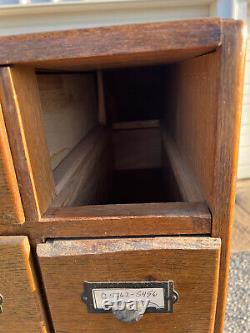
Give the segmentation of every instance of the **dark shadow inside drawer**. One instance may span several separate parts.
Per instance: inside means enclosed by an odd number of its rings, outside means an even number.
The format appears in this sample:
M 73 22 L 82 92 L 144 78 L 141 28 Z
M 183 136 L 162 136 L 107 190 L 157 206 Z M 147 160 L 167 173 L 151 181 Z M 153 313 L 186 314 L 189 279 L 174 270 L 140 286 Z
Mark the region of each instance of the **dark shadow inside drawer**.
M 42 106 L 44 123 L 56 188 L 56 196 L 51 207 L 145 203 L 195 201 L 202 201 L 200 190 L 185 160 L 184 155 L 179 152 L 175 143 L 171 138 L 171 130 L 167 128 L 168 116 L 174 103 L 169 86 L 171 84 L 175 65 L 153 66 L 116 69 L 93 72 L 37 73 Z

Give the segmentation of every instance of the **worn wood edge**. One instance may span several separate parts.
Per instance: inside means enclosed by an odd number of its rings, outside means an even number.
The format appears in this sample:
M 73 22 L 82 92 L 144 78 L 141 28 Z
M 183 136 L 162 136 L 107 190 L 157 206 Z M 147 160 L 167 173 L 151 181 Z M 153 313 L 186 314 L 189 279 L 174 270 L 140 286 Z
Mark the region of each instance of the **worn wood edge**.
M 201 189 L 197 182 L 197 181 L 192 172 L 188 166 L 183 156 L 179 152 L 177 147 L 173 140 L 166 134 L 166 131 L 162 130 L 163 142 L 163 147 L 167 155 L 170 162 L 171 168 L 174 174 L 176 182 L 177 182 L 179 190 L 183 200 L 189 202 L 198 202 L 205 201 L 204 197 L 201 191 Z
M 175 218 L 183 218 L 196 217 L 203 218 L 206 220 L 210 220 L 211 216 L 206 204 L 202 202 L 197 203 L 177 202 L 171 203 L 157 203 L 135 204 L 118 204 L 100 205 L 73 207 L 68 207 L 50 208 L 43 217 L 42 221 L 55 220 L 66 220 L 71 221 L 95 219 L 93 220 L 116 219 L 124 218 L 129 219 L 137 219 L 138 217 L 149 218 L 155 217 L 164 218 L 172 217 Z
M 159 237 L 155 238 L 134 238 L 114 239 L 82 240 L 55 240 L 46 242 L 46 243 L 37 245 L 37 253 L 38 257 L 74 256 L 90 254 L 95 255 L 95 254 L 114 253 L 136 251 L 162 250 L 207 250 L 220 251 L 221 242 L 219 238 L 201 237 Z
M 20 192 L 24 207 L 25 214 L 32 214 L 36 220 L 40 218 L 39 213 L 34 216 L 34 212 L 39 211 L 38 207 L 37 198 L 33 195 L 34 183 L 32 178 L 31 167 L 28 155 L 27 148 L 25 141 L 24 133 L 19 131 L 21 127 L 21 121 L 18 110 L 18 104 L 15 95 L 13 83 L 10 70 L 10 67 L 2 67 L 0 70 L 0 88 L 1 98 L 4 116 L 8 135 L 11 139 L 10 146 L 14 160 L 15 167 L 17 174 L 18 184 L 22 183 L 22 180 L 20 178 L 21 170 L 19 173 L 18 163 L 17 154 L 13 154 L 14 149 L 13 148 L 14 143 L 15 143 L 13 131 L 18 128 L 18 134 L 19 140 L 17 140 L 16 148 L 20 153 L 22 157 L 22 164 L 25 166 L 26 180 L 29 184 L 25 189 L 25 190 L 19 185 Z M 8 116 L 9 111 L 13 110 L 12 115 L 14 112 L 14 119 L 11 121 Z M 29 200 L 29 204 L 25 205 Z M 22 171 L 24 168 L 22 166 Z
M 112 124 L 112 129 L 115 130 L 120 130 L 133 129 L 137 129 L 154 128 L 158 128 L 159 126 L 159 120 L 147 120 L 143 121 L 132 121 L 120 122 L 116 122 Z
M 214 193 L 218 194 L 213 197 L 213 201 L 208 203 L 212 213 L 213 218 L 212 229 L 212 236 L 222 238 L 220 270 L 217 306 L 214 333 L 223 333 L 226 306 L 228 278 L 230 257 L 230 247 L 233 221 L 234 219 L 234 208 L 236 185 L 238 155 L 240 132 L 240 127 L 243 92 L 243 83 L 247 32 L 246 25 L 243 21 L 227 20 L 222 20 L 222 46 L 219 51 L 221 60 L 220 83 L 221 90 L 218 108 L 219 109 L 217 122 L 218 126 L 217 131 L 216 158 L 215 171 L 216 178 L 214 184 Z M 226 170 L 220 166 L 226 165 Z M 227 156 L 227 163 L 225 163 L 225 156 Z
M 38 84 L 35 69 L 29 66 L 14 66 L 10 68 L 10 72 L 13 88 L 13 92 L 17 107 L 16 110 L 19 121 L 20 129 L 16 130 L 16 131 L 24 134 L 22 144 L 26 146 L 27 150 L 28 158 L 27 164 L 30 164 L 31 177 L 33 185 L 33 195 L 37 201 L 38 212 L 31 212 L 31 216 L 26 215 L 27 219 L 32 218 L 33 214 L 40 216 L 46 211 L 54 196 L 55 192 L 55 188 L 47 142 L 44 127 L 42 115 L 42 109 Z M 16 138 L 18 137 L 18 133 L 16 133 Z M 30 203 L 27 201 L 26 206 Z M 24 183 L 20 184 L 24 187 Z M 27 191 L 25 187 L 23 191 Z M 23 167 L 20 164 L 20 169 Z M 23 180 L 26 179 L 24 175 Z M 30 131 L 32 134 L 30 137 Z
M 26 272 L 28 280 L 29 280 L 30 286 L 32 288 L 32 292 L 34 296 L 34 300 L 36 304 L 36 308 L 40 326 L 41 332 L 42 333 L 49 333 L 49 327 L 46 316 L 45 310 L 43 306 L 39 287 L 39 282 L 37 278 L 35 270 L 32 269 L 33 265 L 33 261 L 31 255 L 31 251 L 29 242 L 28 237 L 23 237 L 22 244 L 22 251 L 26 268 Z
M 3 112 L 7 131 L 10 142 L 10 146 L 16 172 L 26 220 L 39 220 L 41 216 L 48 207 L 48 203 L 52 198 L 54 194 L 54 186 L 52 173 L 46 176 L 50 181 L 47 188 L 51 188 L 51 193 L 47 193 L 46 205 L 40 197 L 44 195 L 41 189 L 42 180 L 38 177 L 35 177 L 33 168 L 35 167 L 29 152 L 29 145 L 26 138 L 27 133 L 25 131 L 23 119 L 24 115 L 23 114 L 24 110 L 20 110 L 20 97 L 16 91 L 15 80 L 13 76 L 16 72 L 21 71 L 30 70 L 30 67 L 22 66 L 17 66 L 15 67 L 4 67 L 0 68 L 0 94 L 3 108 Z M 43 145 L 44 151 L 48 148 Z M 40 119 L 40 126 L 42 126 L 42 120 Z M 49 163 L 49 159 L 45 159 Z M 48 169 L 50 169 L 49 164 Z
M 201 53 L 208 52 L 218 47 L 221 43 L 221 28 L 220 19 L 216 18 L 205 18 L 201 19 L 188 20 L 143 24 L 134 24 L 84 29 L 37 33 L 13 36 L 6 36 L 0 37 L 0 64 L 4 65 L 18 63 L 32 63 L 36 65 L 43 62 L 58 61 L 65 59 L 87 59 L 94 55 L 102 61 L 102 57 L 112 57 L 130 55 L 134 58 L 135 55 L 158 54 L 163 51 L 199 49 Z M 106 40 L 112 36 L 113 44 L 111 48 L 106 46 Z M 146 43 L 138 43 L 139 40 L 144 40 Z M 84 45 L 85 47 L 79 49 L 79 45 Z M 178 39 L 175 37 L 178 32 Z M 184 44 L 188 39 L 189 43 Z M 124 43 L 119 42 L 124 39 Z
M 21 242 L 22 242 L 26 240 L 27 238 L 27 236 L 21 235 L 12 235 L 7 237 L 2 235 L 0 237 L 0 241 L 1 245 L 19 245 L 21 240 Z
M 17 255 L 22 257 L 22 264 L 24 265 L 23 269 L 26 276 L 28 285 L 29 285 L 30 291 L 34 300 L 35 306 L 33 310 L 36 314 L 40 329 L 39 331 L 42 333 L 49 333 L 49 327 L 44 307 L 43 306 L 39 288 L 39 284 L 37 279 L 35 270 L 33 268 L 33 263 L 29 241 L 28 237 L 23 235 L 13 236 L 0 236 L 0 245 L 10 249 L 11 248 L 17 252 Z
M 100 220 L 102 219 L 95 220 L 76 221 L 54 220 L 40 221 L 25 223 L 22 228 L 12 225 L 7 228 L 7 227 L 0 226 L 0 233 L 6 236 L 19 235 L 25 234 L 30 238 L 30 243 L 33 247 L 38 243 L 44 243 L 47 239 L 72 238 L 105 238 L 128 237 L 171 236 L 179 236 L 183 237 L 188 235 L 209 236 L 211 235 L 211 221 L 198 218 L 188 218 L 184 219 L 170 218 L 154 218 L 143 219 L 143 218 L 132 219 Z
M 40 221 L 36 220 L 22 225 L 15 224 L 9 225 L 0 225 L 0 234 L 8 236 L 15 235 L 25 235 L 29 236 L 30 242 L 33 246 L 39 242 L 43 242 L 47 239 L 56 238 L 75 238 L 80 237 L 89 238 L 122 237 L 137 236 L 190 235 L 211 235 L 211 215 L 207 207 L 204 203 L 196 203 L 176 202 L 174 203 L 150 204 L 142 205 L 138 204 L 126 205 L 95 206 L 75 207 L 50 208 Z M 160 213 L 158 206 L 162 207 Z M 139 210 L 136 214 L 136 209 Z M 103 216 L 104 212 L 106 216 Z M 148 211 L 146 209 L 147 205 Z
M 6 176 L 6 180 L 8 188 L 8 191 L 10 191 L 13 202 L 13 210 L 14 216 L 7 211 L 0 215 L 0 223 L 24 223 L 25 220 L 23 208 L 18 186 L 15 170 L 11 154 L 7 133 L 3 116 L 1 104 L 0 105 L 0 151 L 2 155 L 3 166 L 4 170 L 3 171 Z

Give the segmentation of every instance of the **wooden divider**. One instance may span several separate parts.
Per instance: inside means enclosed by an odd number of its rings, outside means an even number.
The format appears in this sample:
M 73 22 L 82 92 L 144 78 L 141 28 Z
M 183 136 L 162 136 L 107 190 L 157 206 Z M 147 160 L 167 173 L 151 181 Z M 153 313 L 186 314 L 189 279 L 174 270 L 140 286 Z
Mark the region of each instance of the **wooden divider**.
M 42 119 L 42 114 L 40 99 L 37 82 L 34 69 L 23 66 L 15 66 L 13 67 L 2 67 L 0 70 L 0 87 L 3 111 L 5 121 L 9 139 L 23 205 L 26 218 L 31 219 L 39 220 L 52 201 L 54 194 L 54 184 L 49 155 Z
M 14 167 L 10 149 L 9 142 L 6 129 L 1 107 L 0 103 L 0 224 L 19 223 L 24 223 L 24 214 L 21 199 Z

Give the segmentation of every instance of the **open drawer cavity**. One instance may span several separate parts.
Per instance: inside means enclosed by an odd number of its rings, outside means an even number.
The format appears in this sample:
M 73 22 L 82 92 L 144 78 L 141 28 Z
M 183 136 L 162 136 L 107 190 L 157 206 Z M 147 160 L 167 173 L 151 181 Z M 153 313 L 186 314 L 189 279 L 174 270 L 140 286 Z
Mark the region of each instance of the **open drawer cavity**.
M 148 66 L 108 69 L 86 72 L 36 72 L 42 108 L 42 114 L 55 186 L 55 195 L 46 214 L 46 217 L 75 219 L 84 217 L 110 219 L 116 217 L 120 220 L 126 218 L 149 219 L 153 221 L 173 217 L 180 220 L 183 216 L 196 224 L 199 219 L 201 229 L 193 229 L 193 233 L 207 233 L 210 225 L 210 215 L 204 203 L 201 191 L 184 154 L 180 152 L 173 138 L 173 128 L 168 119 L 174 116 L 172 108 L 175 95 L 170 92 L 177 73 L 175 65 Z M 187 227 L 178 233 L 190 233 Z M 149 233 L 154 233 L 153 228 Z
M 27 220 L 53 223 L 56 227 L 51 227 L 51 237 L 63 236 L 63 232 L 57 232 L 57 227 L 69 229 L 71 236 L 112 236 L 154 234 L 209 234 L 211 230 L 211 217 L 202 192 L 213 192 L 212 174 L 214 162 L 206 152 L 215 151 L 214 141 L 206 139 L 216 132 L 217 89 L 215 75 L 218 66 L 216 45 L 211 44 L 209 50 L 200 45 L 196 51 L 187 49 L 184 53 L 171 50 L 159 58 L 156 52 L 140 64 L 131 50 L 128 57 L 112 63 L 110 56 L 104 59 L 93 59 L 93 63 L 83 59 L 74 65 L 71 58 L 62 62 L 42 62 L 3 68 L 1 72 L 3 95 L 3 109 L 11 146 L 20 192 Z M 61 224 L 54 223 L 61 220 Z
M 182 157 L 168 134 L 166 114 L 169 108 L 169 102 L 166 96 L 168 73 L 172 66 L 165 66 L 139 67 L 92 72 L 72 73 L 37 73 L 37 77 L 42 106 L 42 113 L 54 178 L 56 194 L 51 206 L 56 207 L 95 205 L 146 203 L 194 201 L 201 201 L 201 195 L 194 179 L 187 180 L 191 175 Z M 188 192 L 187 186 L 190 186 L 190 198 Z

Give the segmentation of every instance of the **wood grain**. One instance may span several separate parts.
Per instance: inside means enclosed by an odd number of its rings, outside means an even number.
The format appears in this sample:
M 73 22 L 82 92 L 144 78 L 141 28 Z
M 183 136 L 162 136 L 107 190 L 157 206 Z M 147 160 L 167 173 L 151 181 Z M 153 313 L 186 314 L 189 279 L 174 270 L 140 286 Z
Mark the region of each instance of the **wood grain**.
M 53 178 L 44 130 L 42 123 L 41 107 L 36 77 L 33 69 L 26 67 L 4 67 L 0 69 L 0 93 L 2 101 L 3 111 L 11 149 L 23 204 L 26 218 L 38 220 L 48 207 L 52 200 L 54 193 L 54 187 Z
M 219 292 L 215 329 L 215 333 L 222 333 L 226 300 L 227 279 L 229 266 L 230 244 L 235 193 L 235 181 L 236 177 L 238 148 L 243 81 L 243 75 L 245 48 L 245 31 L 242 21 L 223 21 L 223 35 L 221 48 L 215 52 L 182 62 L 174 67 L 168 74 L 170 80 L 168 88 L 172 82 L 172 90 L 168 95 L 169 99 L 172 95 L 171 106 L 166 110 L 167 116 L 166 126 L 180 153 L 186 160 L 198 184 L 212 214 L 213 236 L 222 238 Z
M 103 76 L 103 72 L 101 71 L 97 71 L 97 81 L 98 99 L 98 120 L 101 125 L 105 126 L 107 123 L 106 107 L 105 102 L 104 87 Z
M 166 133 L 163 128 L 162 134 L 163 140 L 163 154 L 165 154 L 168 159 L 170 163 L 170 167 L 175 179 L 178 186 L 178 189 L 181 195 L 182 201 L 193 202 L 198 202 L 205 201 L 199 185 L 196 180 L 184 158 L 179 152 L 177 146 L 173 141 Z
M 79 68 L 114 67 L 132 64 L 161 63 L 174 62 L 209 52 L 217 48 L 221 43 L 221 27 L 220 20 L 215 18 L 203 19 L 170 22 L 143 24 L 137 24 L 118 26 L 55 32 L 50 32 L 4 37 L 0 37 L 0 65 L 28 63 L 38 68 Z
M 177 62 L 166 69 L 166 129 L 192 174 L 212 215 L 212 236 L 222 238 L 222 248 L 219 289 L 215 333 L 222 333 L 225 304 L 230 242 L 234 200 L 238 142 L 239 138 L 240 112 L 242 94 L 245 34 L 242 23 L 237 21 L 222 21 L 217 19 L 187 21 L 113 27 L 7 37 L 0 37 L 0 61 L 1 65 L 27 62 L 36 67 L 56 69 L 120 67 L 125 66 Z M 141 205 L 140 209 L 146 211 L 142 218 L 133 213 L 133 205 L 118 207 L 126 216 L 112 215 L 113 207 L 106 207 L 107 218 L 103 218 L 98 214 L 105 214 L 101 207 L 61 208 L 49 210 L 45 216 L 41 217 L 49 206 L 53 195 L 53 186 L 46 144 L 41 128 L 40 106 L 39 101 L 34 73 L 29 69 L 15 66 L 1 69 L 0 92 L 6 126 L 25 213 L 30 222 L 21 226 L 10 224 L 0 224 L 0 232 L 5 234 L 24 233 L 31 236 L 32 243 L 47 237 L 88 237 L 152 235 L 207 233 L 211 233 L 211 221 L 206 219 L 206 223 L 199 217 L 199 223 L 193 221 L 196 215 L 192 210 L 197 203 L 176 203 L 172 208 L 178 210 L 174 217 L 154 214 L 150 215 L 150 205 Z M 182 215 L 183 205 L 191 209 L 190 213 Z M 168 207 L 166 215 L 171 214 L 171 207 L 167 203 Z M 90 216 L 84 217 L 88 209 Z
M 216 143 L 217 119 L 217 103 L 219 91 L 218 88 L 218 78 L 219 66 L 217 53 L 210 53 L 210 54 L 188 60 L 176 66 L 173 74 L 176 81 L 176 90 L 172 92 L 172 99 L 176 98 L 176 104 L 167 118 L 168 132 L 179 152 L 187 164 L 196 179 L 196 181 L 200 186 L 204 196 L 210 195 L 214 195 L 213 189 L 214 175 L 214 167 Z
M 101 237 L 113 237 L 156 235 L 190 235 L 195 234 L 199 235 L 206 234 L 211 234 L 211 214 L 204 203 L 195 203 L 175 202 L 173 203 L 163 203 L 108 205 L 53 208 L 49 209 L 45 216 L 38 223 L 37 221 L 25 223 L 21 229 L 14 225 L 6 226 L 0 224 L 0 233 L 8 235 L 19 235 L 23 233 L 29 236 L 32 246 L 47 239 L 56 238 L 65 238 L 82 237 L 86 238 Z
M 107 130 L 100 126 L 98 126 L 91 131 L 72 151 L 61 163 L 54 171 L 54 175 L 56 186 L 56 196 L 51 206 L 55 207 L 72 206 L 103 203 L 109 194 L 111 181 L 112 163 L 112 158 L 110 152 L 110 139 Z
M 244 67 L 246 40 L 246 27 L 243 22 L 228 21 L 224 20 L 222 27 L 224 48 L 221 49 L 219 54 L 220 68 L 220 75 L 219 86 L 220 92 L 218 100 L 217 131 L 214 172 L 215 172 L 214 187 L 214 195 L 209 196 L 208 200 L 213 216 L 213 224 L 212 235 L 215 237 L 220 236 L 222 240 L 222 246 L 220 272 L 219 289 L 215 328 L 215 333 L 219 332 L 223 332 L 223 327 L 226 302 L 226 297 L 230 256 L 230 247 L 232 228 L 234 217 L 235 194 L 237 170 L 239 140 L 240 134 L 240 125 L 242 106 L 244 75 Z
M 97 105 L 96 78 L 94 73 L 54 74 L 38 74 L 37 78 L 42 108 L 42 116 L 51 162 L 53 170 L 67 155 L 88 133 L 91 129 L 97 125 Z
M 28 238 L 23 236 L 0 236 L 0 264 L 1 268 L 0 281 L 0 294 L 4 297 L 3 312 L 0 316 L 0 332 L 21 333 L 44 333 L 49 332 L 47 326 L 43 311 L 32 263 Z
M 112 131 L 112 137 L 114 156 L 114 162 L 116 170 L 143 169 L 148 168 L 161 168 L 161 136 L 159 128 L 139 128 L 141 129 L 115 130 Z
M 214 321 L 217 293 L 220 247 L 220 240 L 209 238 L 164 238 L 91 240 L 60 240 L 38 245 L 37 252 L 52 316 L 56 331 L 64 331 L 70 333 L 91 332 L 96 333 L 103 332 L 124 332 L 128 333 L 147 332 L 173 332 L 212 333 Z M 111 313 L 107 314 L 91 314 L 87 312 L 86 306 L 81 300 L 84 281 L 118 282 L 123 281 L 164 281 L 169 279 L 174 281 L 176 289 L 180 296 L 179 301 L 174 306 L 174 312 L 170 314 L 145 314 L 141 320 L 133 324 L 122 323 L 116 320 Z M 65 302 L 60 301 L 63 293 Z
M 14 167 L 10 149 L 6 130 L 1 107 L 0 103 L 0 224 L 19 223 L 24 223 L 24 214 L 20 195 Z

